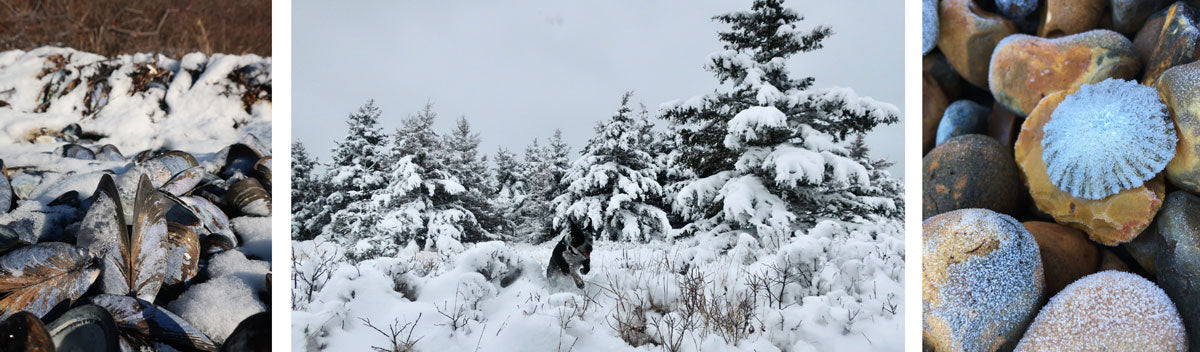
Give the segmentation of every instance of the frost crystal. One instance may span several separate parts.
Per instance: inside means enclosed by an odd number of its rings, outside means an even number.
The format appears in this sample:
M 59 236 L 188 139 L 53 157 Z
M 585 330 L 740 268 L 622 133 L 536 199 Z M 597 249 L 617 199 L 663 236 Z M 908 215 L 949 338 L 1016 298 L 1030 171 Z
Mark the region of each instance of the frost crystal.
M 1099 199 L 1142 184 L 1159 173 L 1174 156 L 1177 139 L 1174 128 L 1168 117 L 1167 108 L 1154 89 L 1134 82 L 1117 79 L 1108 79 L 1099 83 L 1082 86 L 1078 91 L 1066 97 L 1053 112 L 1050 120 L 1044 127 L 1043 156 L 1052 184 L 1074 196 L 1089 199 Z

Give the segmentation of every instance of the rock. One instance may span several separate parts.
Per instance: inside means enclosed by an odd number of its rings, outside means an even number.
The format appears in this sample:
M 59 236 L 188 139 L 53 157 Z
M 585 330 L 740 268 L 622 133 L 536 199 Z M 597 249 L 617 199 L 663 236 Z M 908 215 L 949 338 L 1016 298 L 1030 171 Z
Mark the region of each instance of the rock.
M 945 111 L 938 126 L 935 145 L 939 145 L 951 138 L 968 134 L 981 134 L 986 133 L 988 125 L 988 117 L 990 113 L 989 109 L 975 102 L 968 100 L 959 100 L 950 104 Z
M 1071 283 L 1085 276 L 1095 272 L 1100 263 L 1100 251 L 1095 244 L 1088 240 L 1086 234 L 1078 230 L 1051 222 L 1029 221 L 1021 224 L 1033 235 L 1038 246 L 1045 273 L 1046 291 L 1048 296 L 1052 296 Z
M 994 351 L 1017 340 L 1028 322 L 1035 314 L 1044 292 L 1043 266 L 1034 237 L 1012 217 L 984 209 L 962 209 L 932 217 L 922 223 L 923 250 L 922 267 L 923 339 L 937 351 Z
M 940 52 L 935 51 L 924 56 L 922 61 L 923 63 L 923 72 L 932 76 L 938 84 L 948 101 L 957 100 L 965 86 L 963 79 L 954 69 L 944 55 Z
M 1117 255 L 1109 249 L 1102 249 L 1100 263 L 1096 270 L 1097 272 L 1106 271 L 1132 272 L 1129 266 Z
M 938 39 L 938 0 L 922 0 L 922 46 L 923 54 L 927 54 L 936 46 Z
M 1019 131 L 1021 120 L 1020 118 L 997 102 L 993 104 L 988 120 L 988 135 L 999 141 L 1003 146 L 1012 147 L 1016 139 L 1017 132 Z
M 1047 39 L 1021 34 L 1009 36 L 999 43 L 991 60 L 988 82 L 992 93 L 996 100 L 1020 116 L 1027 116 L 1042 98 L 1053 92 L 1077 88 L 1083 84 L 1096 83 L 1112 77 L 1133 79 L 1141 67 L 1132 43 L 1119 33 L 1106 30 L 1095 30 L 1055 39 Z
M 1130 255 L 1139 266 L 1152 276 L 1156 276 L 1156 270 L 1155 257 L 1158 251 L 1158 245 L 1159 239 L 1157 218 L 1145 230 L 1131 241 L 1121 245 Z
M 1158 219 L 1159 247 L 1156 259 L 1159 284 L 1166 293 L 1176 304 L 1185 326 L 1192 327 L 1188 337 L 1191 342 L 1191 350 L 1200 350 L 1200 279 L 1200 197 L 1183 191 L 1175 191 L 1168 196 Z
M 1021 205 L 1025 192 L 1020 186 L 1017 169 L 1009 150 L 994 139 L 983 135 L 966 135 L 953 138 L 936 147 L 923 158 L 923 218 L 954 210 L 968 208 L 984 208 L 1007 214 L 1015 212 Z
M 1114 30 L 1122 33 L 1131 35 L 1140 28 L 1151 15 L 1168 6 L 1171 2 L 1168 0 L 1110 0 L 1110 5 Z
M 1037 8 L 1038 4 L 1038 0 L 995 0 L 999 12 L 1006 17 L 1013 20 L 1019 20 L 1033 13 Z
M 1200 59 L 1200 11 L 1181 2 L 1177 2 L 1168 9 L 1163 25 L 1156 41 L 1156 45 L 1146 65 L 1142 83 L 1149 86 L 1154 86 L 1160 75 L 1169 68 L 1194 61 Z
M 1080 33 L 1095 29 L 1105 14 L 1107 0 L 1046 0 L 1043 8 L 1039 13 L 1039 24 L 1037 32 L 1037 36 L 1052 38 Z
M 924 73 L 922 83 L 923 90 L 922 99 L 923 154 L 928 152 L 933 148 L 938 127 L 941 119 L 948 104 L 945 96 L 932 76 Z
M 938 47 L 945 55 L 956 71 L 970 83 L 978 87 L 987 88 L 989 60 L 996 45 L 1002 38 L 1017 32 L 1016 25 L 999 15 L 986 12 L 971 0 L 941 0 L 939 8 L 939 32 Z
M 1200 195 L 1200 82 L 1200 61 L 1188 64 L 1177 66 L 1164 72 L 1157 84 L 1157 91 L 1167 105 L 1175 125 L 1179 141 L 1176 147 L 1175 157 L 1166 165 L 1167 178 L 1178 187 Z
M 1018 344 L 1015 351 L 1187 351 L 1184 326 L 1174 305 L 1164 292 L 1153 283 L 1135 274 L 1112 271 L 1106 271 L 1087 276 L 1066 287 L 1043 307 Z
M 1165 185 L 1162 176 L 1151 179 L 1141 186 L 1123 190 L 1117 193 L 1098 200 L 1076 198 L 1052 184 L 1046 170 L 1046 165 L 1042 158 L 1043 126 L 1048 122 L 1053 111 L 1072 90 L 1049 94 L 1030 114 L 1022 125 L 1015 147 L 1015 158 L 1026 185 L 1038 209 L 1052 216 L 1056 222 L 1085 231 L 1093 241 L 1110 246 L 1130 241 L 1148 227 L 1161 205 L 1165 192 Z
M 1164 10 L 1155 14 L 1148 18 L 1143 26 L 1135 36 L 1133 41 L 1135 49 L 1141 62 L 1149 62 L 1155 48 L 1158 44 L 1158 39 L 1165 23 L 1167 11 Z

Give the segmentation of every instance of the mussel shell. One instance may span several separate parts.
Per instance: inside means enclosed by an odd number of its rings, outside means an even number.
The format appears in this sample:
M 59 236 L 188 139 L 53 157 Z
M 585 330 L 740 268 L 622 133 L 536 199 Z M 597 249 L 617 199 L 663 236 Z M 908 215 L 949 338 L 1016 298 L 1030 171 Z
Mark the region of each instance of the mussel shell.
M 264 311 L 252 315 L 241 321 L 229 336 L 221 347 L 221 351 L 240 351 L 263 352 L 271 350 L 271 317 L 269 311 Z
M 231 186 L 226 195 L 226 204 L 235 208 L 242 212 L 242 214 L 254 216 L 269 216 L 271 212 L 271 199 L 270 195 L 255 178 L 245 178 Z
M 254 177 L 259 180 L 265 189 L 269 192 L 271 189 L 271 179 L 272 175 L 271 170 L 271 166 L 272 156 L 265 156 L 256 163 L 254 167 Z
M 182 318 L 147 301 L 133 297 L 107 294 L 100 294 L 86 299 L 91 303 L 103 307 L 111 314 L 123 336 L 140 338 L 164 343 L 181 350 L 217 351 L 216 344 L 209 338 Z
M 205 169 L 201 166 L 195 166 L 181 171 L 173 176 L 158 188 L 161 190 L 176 196 L 180 196 L 189 192 L 204 179 Z
M 23 240 L 18 232 L 12 229 L 7 225 L 0 225 L 0 255 L 4 254 L 15 249 L 30 245 L 30 242 Z
M 96 160 L 96 154 L 89 148 L 76 144 L 67 144 L 62 147 L 63 151 L 61 156 L 71 158 L 85 160 Z
M 21 170 L 15 170 L 10 173 L 9 178 L 9 182 L 16 199 L 31 199 L 33 193 L 46 177 L 49 174 L 54 173 L 51 171 L 41 171 L 26 169 Z
M 64 193 L 47 204 L 49 206 L 55 206 L 64 205 L 72 207 L 79 207 L 79 194 L 76 190 L 72 190 Z
M 197 235 L 191 227 L 173 222 L 167 222 L 167 265 L 163 283 L 167 285 L 172 285 L 187 281 L 196 276 L 199 270 L 198 263 L 200 255 L 200 243 Z
M 235 177 L 244 177 L 252 174 L 255 164 L 263 157 L 260 153 L 248 145 L 240 143 L 237 143 L 230 146 L 226 154 L 225 163 L 220 169 L 219 174 L 222 177 L 228 179 Z
M 16 194 L 9 179 L 5 165 L 3 160 L 0 160 L 0 213 L 6 213 L 11 210 L 16 208 Z
M 76 123 L 72 123 L 63 128 L 60 133 L 63 139 L 69 142 L 73 143 L 79 140 L 83 133 L 80 125 Z
M 160 186 L 166 183 L 170 178 L 183 171 L 199 165 L 196 159 L 189 153 L 178 151 L 168 151 L 149 158 L 137 164 L 136 168 L 139 168 L 150 177 L 152 183 L 156 186 Z
M 119 345 L 118 330 L 114 318 L 107 310 L 99 306 L 90 304 L 76 307 L 69 310 L 48 325 L 47 329 L 54 343 L 60 351 L 94 351 L 98 352 L 117 351 Z
M 125 158 L 122 154 L 117 147 L 111 144 L 107 144 L 100 147 L 97 154 L 97 160 L 104 161 L 125 161 Z
M 219 178 L 214 174 L 206 173 L 205 180 L 192 191 L 192 195 L 203 198 L 219 206 L 225 206 L 224 201 L 230 184 L 224 180 Z
M 205 253 L 210 253 L 215 252 L 210 244 L 217 244 L 217 248 L 225 249 L 229 249 L 236 246 L 238 242 L 233 232 L 229 219 L 222 210 L 212 203 L 205 199 L 193 196 L 180 197 L 188 206 L 196 216 L 200 219 L 204 229 L 202 239 L 202 243 L 206 249 Z
M 54 344 L 45 326 L 38 317 L 28 312 L 19 312 L 0 322 L 0 351 L 14 351 L 55 352 Z

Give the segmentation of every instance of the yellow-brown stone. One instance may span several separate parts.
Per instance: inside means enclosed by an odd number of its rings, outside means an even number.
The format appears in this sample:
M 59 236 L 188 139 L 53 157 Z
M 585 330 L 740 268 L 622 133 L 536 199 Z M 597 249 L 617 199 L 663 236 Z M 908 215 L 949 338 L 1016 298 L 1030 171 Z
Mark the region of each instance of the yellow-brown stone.
M 1102 252 L 1099 266 L 1096 271 L 1099 272 L 1111 270 L 1125 272 L 1132 272 L 1132 271 L 1127 263 L 1109 249 L 1102 249 L 1101 252 Z
M 1159 94 L 1167 105 L 1175 125 L 1179 140 L 1176 146 L 1176 155 L 1166 166 L 1167 179 L 1180 188 L 1196 194 L 1200 194 L 1200 61 L 1191 63 L 1174 67 L 1163 73 L 1157 84 Z
M 1023 124 L 1015 146 L 1015 157 L 1023 179 L 1038 209 L 1052 216 L 1056 222 L 1082 230 L 1088 234 L 1091 240 L 1109 246 L 1130 241 L 1148 227 L 1162 204 L 1165 196 L 1165 183 L 1162 176 L 1155 177 L 1141 186 L 1123 190 L 1117 193 L 1098 200 L 1075 198 L 1069 193 L 1056 187 L 1051 183 L 1042 154 L 1043 127 L 1048 122 L 1053 111 L 1072 90 L 1053 93 L 1044 98 L 1030 114 Z
M 922 95 L 922 137 L 923 147 L 922 154 L 926 153 L 932 149 L 934 145 L 936 135 L 936 131 L 942 117 L 948 105 L 947 99 L 936 81 L 929 73 L 923 74 L 922 85 L 923 94 Z
M 971 84 L 986 89 L 988 85 L 988 67 L 993 50 L 998 42 L 1005 37 L 1017 32 L 1017 28 L 1012 22 L 997 14 L 987 12 L 971 0 L 941 0 L 939 4 L 939 36 L 938 47 L 958 73 Z
M 1107 0 L 1045 0 L 1039 12 L 1039 19 L 1038 36 L 1051 38 L 1080 33 L 1095 29 L 1100 21 L 1104 17 Z
M 1160 75 L 1168 69 L 1177 65 L 1194 61 L 1200 58 L 1200 23 L 1197 23 L 1200 18 L 1198 11 L 1182 2 L 1177 2 L 1169 8 L 1149 60 L 1146 63 L 1146 70 L 1142 80 L 1143 85 L 1154 86 Z
M 1100 263 L 1100 250 L 1093 242 L 1089 241 L 1086 234 L 1076 229 L 1050 222 L 1030 221 L 1021 224 L 1033 235 L 1038 245 L 1044 268 L 1047 296 L 1052 296 L 1066 286 L 1082 277 L 1095 272 Z
M 1020 34 L 1009 36 L 999 43 L 991 60 L 991 66 L 988 80 L 991 91 L 996 100 L 1020 116 L 1027 116 L 1043 97 L 1057 91 L 1077 88 L 1082 85 L 1100 82 L 1108 78 L 1133 79 L 1142 67 L 1132 43 L 1119 33 L 1106 30 L 1094 30 L 1078 34 L 1054 39 L 1049 39 Z

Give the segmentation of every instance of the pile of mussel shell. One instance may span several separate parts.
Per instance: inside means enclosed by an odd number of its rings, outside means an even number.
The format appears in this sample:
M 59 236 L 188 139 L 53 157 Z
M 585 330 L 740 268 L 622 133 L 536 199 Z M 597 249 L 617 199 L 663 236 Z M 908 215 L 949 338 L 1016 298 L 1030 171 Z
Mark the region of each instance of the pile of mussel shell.
M 84 199 L 75 191 L 68 191 L 45 204 L 28 198 L 34 189 L 44 190 L 47 182 L 68 177 L 23 166 L 0 165 L 0 218 L 9 220 L 0 224 L 0 342 L 1 350 L 53 351 L 58 350 L 120 351 L 215 351 L 223 348 L 183 318 L 162 307 L 179 297 L 190 286 L 207 280 L 204 270 L 211 255 L 237 248 L 240 242 L 229 221 L 236 216 L 270 216 L 271 159 L 269 149 L 252 137 L 249 143 L 235 143 L 210 156 L 212 161 L 202 166 L 192 154 L 173 150 L 146 150 L 127 158 L 113 145 L 88 147 L 68 138 L 54 153 L 61 157 L 112 163 L 124 166 L 102 171 L 93 193 Z M 224 341 L 225 349 L 269 345 L 269 310 L 248 317 Z M 258 298 L 269 309 L 269 292 L 258 292 Z M 70 125 L 61 135 L 71 136 Z

